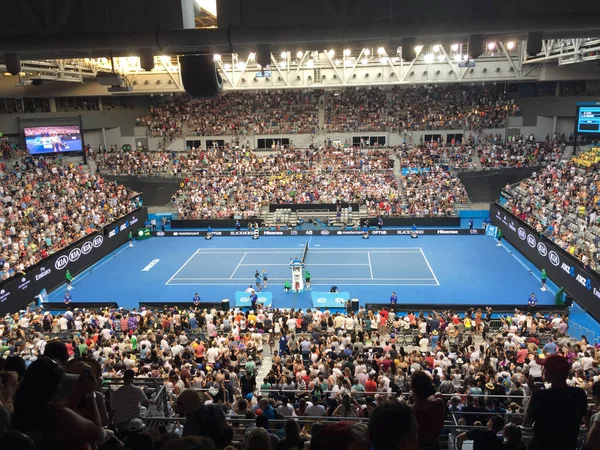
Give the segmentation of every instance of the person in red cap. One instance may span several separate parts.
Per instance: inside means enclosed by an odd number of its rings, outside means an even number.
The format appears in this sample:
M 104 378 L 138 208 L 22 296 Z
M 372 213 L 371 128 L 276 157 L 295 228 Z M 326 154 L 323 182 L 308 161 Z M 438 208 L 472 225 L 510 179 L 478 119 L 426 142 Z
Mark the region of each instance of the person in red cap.
M 581 388 L 568 386 L 566 381 L 571 368 L 567 359 L 560 355 L 552 355 L 544 360 L 543 369 L 544 380 L 552 385 L 549 389 L 541 390 L 530 376 L 528 384 L 532 392 L 527 411 L 527 420 L 529 424 L 533 423 L 534 435 L 529 450 L 547 450 L 552 449 L 575 450 L 577 446 L 577 439 L 582 420 L 587 411 L 587 397 L 585 391 Z

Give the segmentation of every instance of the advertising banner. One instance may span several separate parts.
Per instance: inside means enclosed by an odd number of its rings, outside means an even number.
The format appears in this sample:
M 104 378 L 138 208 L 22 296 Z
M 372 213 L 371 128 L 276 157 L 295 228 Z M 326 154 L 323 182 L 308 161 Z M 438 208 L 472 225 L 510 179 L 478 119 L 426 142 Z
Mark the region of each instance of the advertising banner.
M 486 236 L 490 236 L 496 238 L 497 236 L 498 227 L 496 226 L 491 225 L 487 225 L 485 232 Z
M 410 174 L 427 173 L 430 171 L 430 168 L 410 168 L 406 167 L 401 169 L 402 176 L 406 176 Z
M 251 303 L 249 293 L 244 291 L 236 291 L 235 296 L 235 305 L 230 305 L 239 308 L 250 307 Z M 273 297 L 271 292 L 257 292 L 258 298 L 257 303 L 264 306 L 269 307 L 272 305 L 272 297 Z
M 121 232 L 113 237 L 109 237 L 100 232 L 95 232 L 45 259 L 39 263 L 27 269 L 24 275 L 7 281 L 0 286 L 0 315 L 17 311 L 38 298 L 40 292 L 45 289 L 50 292 L 65 283 L 65 273 L 67 269 L 75 276 L 109 254 L 114 251 L 127 241 L 128 232 Z M 147 216 L 147 208 L 141 208 L 116 222 L 119 226 L 127 222 L 131 227 L 139 221 L 144 222 Z M 114 224 L 110 224 L 105 229 L 114 229 Z
M 363 230 L 335 230 L 323 229 L 321 230 L 268 230 L 260 231 L 260 236 L 363 236 Z M 462 235 L 485 236 L 485 229 L 428 229 L 417 229 L 415 234 L 422 235 L 428 235 L 451 236 Z M 162 237 L 206 237 L 206 231 L 157 231 L 151 232 L 151 236 Z M 388 235 L 409 235 L 413 232 L 409 229 L 401 230 L 369 230 L 369 236 Z M 214 237 L 231 236 L 242 236 L 249 237 L 254 235 L 254 231 L 212 231 Z
M 350 298 L 349 292 L 340 292 L 336 293 L 322 292 L 311 292 L 311 296 L 314 308 L 345 308 L 347 302 Z
M 538 234 L 534 229 L 508 211 L 495 203 L 490 207 L 490 217 L 494 225 L 501 229 L 504 238 L 524 256 L 539 269 L 545 269 L 548 277 L 555 283 L 571 295 L 598 320 L 600 320 L 600 278 L 597 274 L 586 272 L 579 261 L 549 240 L 546 236 Z

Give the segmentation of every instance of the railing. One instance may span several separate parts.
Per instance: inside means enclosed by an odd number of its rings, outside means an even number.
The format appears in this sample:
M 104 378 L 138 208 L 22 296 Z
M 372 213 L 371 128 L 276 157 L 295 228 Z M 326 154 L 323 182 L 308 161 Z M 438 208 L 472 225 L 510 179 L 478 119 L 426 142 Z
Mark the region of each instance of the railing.
M 574 338 L 580 339 L 582 335 L 586 337 L 591 344 L 596 343 L 600 343 L 600 336 L 597 336 L 595 332 L 569 319 L 569 326 L 568 333 Z
M 458 448 L 458 436 L 470 430 L 488 430 L 487 426 L 476 426 L 462 425 L 454 423 L 450 420 L 446 420 L 441 432 L 438 437 L 438 441 L 442 449 L 454 450 Z M 317 422 L 321 423 L 352 422 L 368 422 L 367 418 L 338 417 L 324 416 L 305 416 L 303 417 L 288 417 L 284 419 L 270 419 L 269 422 L 271 430 L 281 429 L 284 424 L 290 419 L 296 420 L 299 425 L 311 425 Z M 180 418 L 142 418 L 149 428 L 157 427 L 159 425 L 166 425 L 170 431 L 181 432 L 181 425 L 186 422 L 186 417 Z M 234 434 L 236 428 L 254 424 L 255 420 L 232 416 L 226 416 L 227 423 L 234 428 Z M 529 443 L 534 435 L 534 430 L 530 427 L 520 427 L 524 443 Z M 578 448 L 584 441 L 588 431 L 581 427 L 578 437 Z M 390 433 L 393 431 L 390 427 Z M 463 446 L 465 449 L 469 447 Z

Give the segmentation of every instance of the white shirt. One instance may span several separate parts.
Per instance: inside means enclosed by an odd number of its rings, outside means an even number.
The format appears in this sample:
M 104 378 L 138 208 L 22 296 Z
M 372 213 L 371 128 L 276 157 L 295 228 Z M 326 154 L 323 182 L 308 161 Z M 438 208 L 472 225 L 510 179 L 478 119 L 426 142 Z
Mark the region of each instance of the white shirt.
M 217 348 L 211 347 L 206 352 L 206 356 L 209 363 L 215 363 L 215 362 L 219 355 L 219 351 Z
M 288 404 L 286 405 L 280 405 L 278 408 L 278 412 L 284 416 L 285 417 L 295 417 L 296 415 L 293 406 L 292 406 Z
M 305 416 L 316 417 L 318 417 L 325 416 L 326 412 L 324 406 L 320 405 L 316 404 L 318 405 L 312 405 L 308 406 L 305 410 Z

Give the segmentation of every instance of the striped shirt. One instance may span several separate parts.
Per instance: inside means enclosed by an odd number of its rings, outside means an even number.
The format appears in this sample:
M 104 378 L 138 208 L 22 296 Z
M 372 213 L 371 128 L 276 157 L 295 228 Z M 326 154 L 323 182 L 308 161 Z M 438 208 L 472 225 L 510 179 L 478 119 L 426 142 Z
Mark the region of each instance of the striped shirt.
M 140 418 L 140 403 L 148 401 L 148 400 L 145 394 L 139 387 L 132 385 L 124 385 L 113 394 L 111 409 L 115 410 L 115 421 L 117 424 L 126 423 L 135 418 Z

